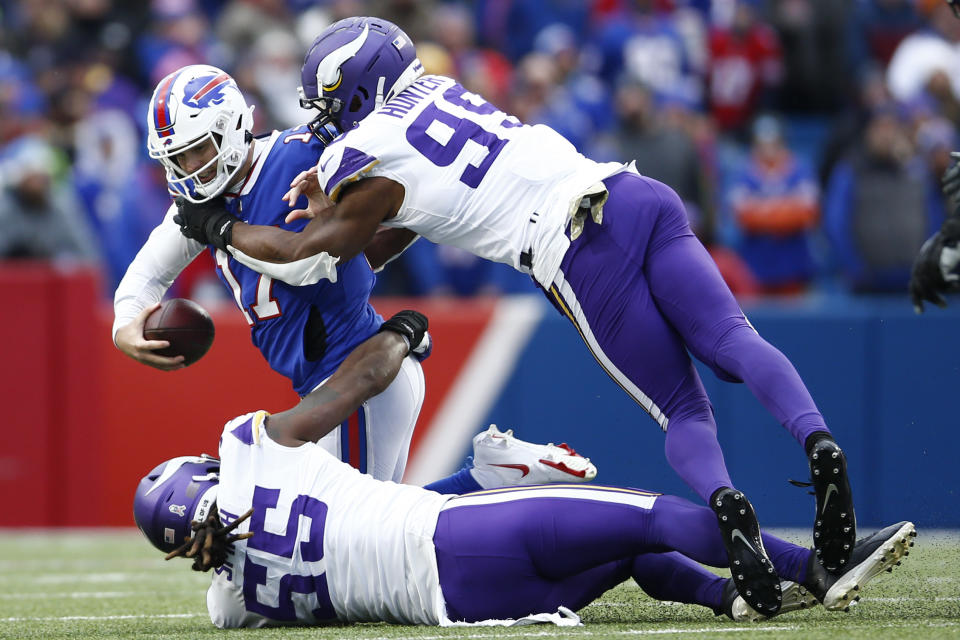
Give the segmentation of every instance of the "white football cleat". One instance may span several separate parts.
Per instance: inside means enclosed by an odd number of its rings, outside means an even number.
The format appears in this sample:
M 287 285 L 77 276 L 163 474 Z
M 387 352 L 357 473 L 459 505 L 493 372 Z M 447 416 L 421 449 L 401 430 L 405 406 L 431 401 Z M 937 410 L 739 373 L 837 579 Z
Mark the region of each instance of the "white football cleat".
M 585 482 L 594 479 L 598 471 L 590 460 L 578 454 L 566 444 L 555 445 L 551 443 L 544 445 L 529 443 L 516 438 L 511 430 L 502 433 L 494 424 L 473 438 L 474 453 L 472 475 L 484 489 L 508 486 L 579 482 Z
M 809 608 L 819 604 L 818 600 L 802 586 L 792 581 L 781 581 L 782 603 L 777 615 L 786 613 L 796 610 Z M 732 598 L 730 605 L 724 604 L 724 611 L 732 620 L 740 622 L 758 622 L 770 619 L 767 615 L 759 613 L 748 604 L 736 591 L 731 580 L 728 586 L 733 587 L 732 593 L 725 594 L 724 599 Z

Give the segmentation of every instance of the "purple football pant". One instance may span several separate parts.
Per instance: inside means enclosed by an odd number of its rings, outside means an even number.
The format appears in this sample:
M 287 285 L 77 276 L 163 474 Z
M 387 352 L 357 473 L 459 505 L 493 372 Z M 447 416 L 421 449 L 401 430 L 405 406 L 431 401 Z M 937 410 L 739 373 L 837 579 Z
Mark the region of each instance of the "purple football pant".
M 710 256 L 690 229 L 681 200 L 672 189 L 657 181 L 631 173 L 620 173 L 604 181 L 609 191 L 601 225 L 588 220 L 581 235 L 569 248 L 547 297 L 572 321 L 601 367 L 655 419 L 666 432 L 665 454 L 672 467 L 706 501 L 719 487 L 732 486 L 717 438 L 712 407 L 687 350 L 727 381 L 742 381 L 802 446 L 810 433 L 827 430 L 822 416 L 791 362 L 752 328 Z
M 645 592 L 656 598 L 705 606 L 719 610 L 725 581 L 695 562 L 720 567 L 729 565 L 714 512 L 678 497 L 660 495 L 638 490 L 586 485 L 546 485 L 485 491 L 452 499 L 440 514 L 434 538 L 441 587 L 450 620 L 475 621 L 490 619 L 518 618 L 537 613 L 554 612 L 561 605 L 577 611 L 629 577 L 633 577 Z M 780 578 L 802 582 L 811 551 L 763 533 L 764 543 Z

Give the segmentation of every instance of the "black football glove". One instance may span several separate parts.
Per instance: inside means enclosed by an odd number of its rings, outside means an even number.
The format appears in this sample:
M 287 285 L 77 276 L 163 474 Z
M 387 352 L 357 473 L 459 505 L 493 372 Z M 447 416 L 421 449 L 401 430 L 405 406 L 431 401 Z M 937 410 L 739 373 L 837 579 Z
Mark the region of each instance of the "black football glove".
M 428 326 L 428 318 L 415 310 L 405 310 L 397 313 L 382 324 L 378 331 L 392 331 L 405 337 L 410 345 L 410 353 L 422 361 L 427 357 L 432 349 L 432 340 L 427 332 Z
M 219 196 L 208 201 L 201 203 L 192 203 L 182 197 L 177 197 L 174 201 L 178 209 L 178 213 L 173 219 L 180 227 L 181 233 L 186 237 L 197 241 L 203 244 L 212 245 L 225 252 L 232 239 L 232 226 L 241 220 L 227 211 L 224 196 Z
M 949 199 L 951 212 L 956 212 L 958 203 L 960 205 L 960 153 L 952 151 L 951 156 L 955 161 L 944 174 L 941 180 L 943 194 Z
M 950 217 L 945 221 L 940 230 L 925 242 L 915 260 L 912 268 L 909 291 L 916 313 L 923 313 L 923 302 L 928 301 L 942 308 L 947 304 L 942 293 L 960 291 L 960 274 L 956 273 L 960 260 L 960 218 Z

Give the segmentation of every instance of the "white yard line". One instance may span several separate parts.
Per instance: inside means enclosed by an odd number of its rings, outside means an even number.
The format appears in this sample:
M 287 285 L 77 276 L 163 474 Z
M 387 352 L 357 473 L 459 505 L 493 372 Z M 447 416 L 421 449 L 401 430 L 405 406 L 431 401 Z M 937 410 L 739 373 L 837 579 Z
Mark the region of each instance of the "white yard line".
M 519 638 L 556 637 L 565 638 L 574 635 L 578 637 L 599 635 L 605 637 L 614 636 L 645 636 L 691 634 L 707 634 L 716 635 L 747 632 L 758 633 L 777 633 L 802 630 L 806 627 L 798 625 L 756 626 L 721 627 L 717 626 L 686 628 L 634 629 L 619 631 L 603 631 L 593 632 L 584 627 L 569 627 L 553 630 L 518 632 L 516 627 L 477 627 L 494 632 L 454 636 L 458 638 L 485 638 L 502 637 Z M 929 628 L 960 627 L 960 622 L 941 622 L 919 625 L 907 621 L 900 623 L 879 624 L 866 621 L 862 624 L 848 624 L 844 627 L 846 631 L 853 629 L 901 628 L 918 629 Z M 452 636 L 418 636 L 386 636 L 373 638 L 368 640 L 446 640 Z
M 181 613 L 179 614 L 150 614 L 128 615 L 88 616 L 64 616 L 42 617 L 18 617 L 0 618 L 0 622 L 49 622 L 72 621 L 99 621 L 122 620 L 147 619 L 165 619 L 207 617 L 207 613 Z
M 763 627 L 751 626 L 729 627 L 671 628 L 643 630 L 633 630 L 592 632 L 580 627 L 565 627 L 561 629 L 532 632 L 518 632 L 514 630 L 519 627 L 477 627 L 489 630 L 499 630 L 496 634 L 481 634 L 457 635 L 456 638 L 487 638 L 502 636 L 530 638 L 541 637 L 568 637 L 575 632 L 577 637 L 598 635 L 605 636 L 617 635 L 624 636 L 671 635 L 687 633 L 702 634 L 713 634 L 738 633 L 747 631 L 756 632 L 777 632 L 797 630 L 802 627 L 791 625 L 789 626 Z M 436 636 L 378 637 L 369 640 L 443 640 L 452 636 Z
M 863 602 L 879 602 L 888 603 L 928 601 L 941 602 L 960 602 L 960 597 L 940 596 L 931 598 L 927 597 L 918 597 L 914 596 L 912 597 L 865 597 Z
M 32 576 L 18 577 L 18 584 L 31 584 L 48 585 L 78 583 L 121 583 L 134 581 L 163 582 L 176 581 L 183 582 L 183 574 L 171 572 L 123 572 L 80 573 L 56 573 Z

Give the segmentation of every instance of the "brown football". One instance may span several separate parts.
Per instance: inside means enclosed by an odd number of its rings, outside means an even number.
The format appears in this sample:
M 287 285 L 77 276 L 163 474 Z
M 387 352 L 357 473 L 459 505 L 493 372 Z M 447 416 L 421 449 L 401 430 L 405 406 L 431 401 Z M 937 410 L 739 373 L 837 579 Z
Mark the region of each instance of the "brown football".
M 170 347 L 156 351 L 159 355 L 168 356 L 184 355 L 184 365 L 190 365 L 199 360 L 209 349 L 213 342 L 215 331 L 213 322 L 208 312 L 195 302 L 187 299 L 176 298 L 163 301 L 160 307 L 149 315 L 144 325 L 144 337 L 149 340 L 165 340 L 170 342 Z

